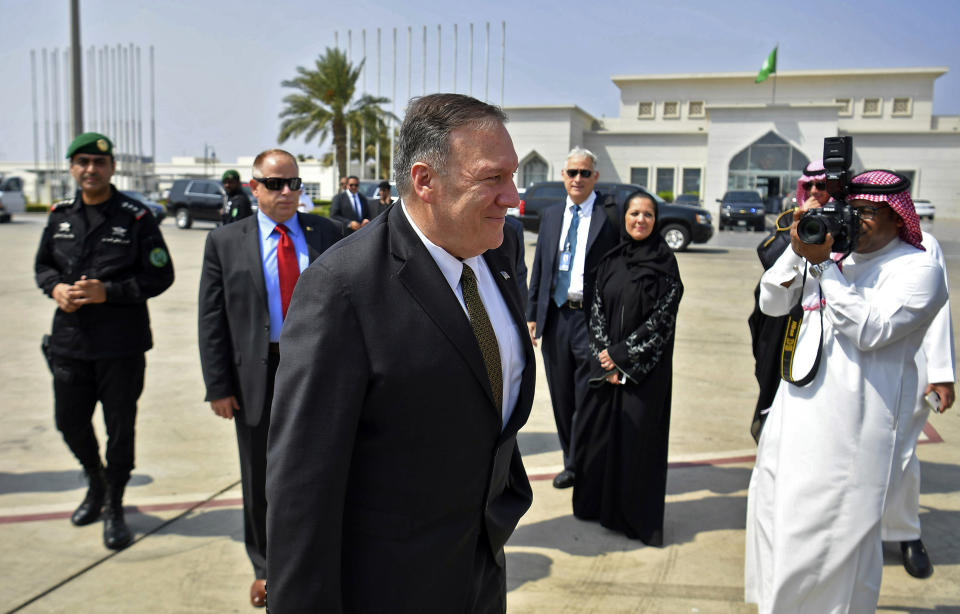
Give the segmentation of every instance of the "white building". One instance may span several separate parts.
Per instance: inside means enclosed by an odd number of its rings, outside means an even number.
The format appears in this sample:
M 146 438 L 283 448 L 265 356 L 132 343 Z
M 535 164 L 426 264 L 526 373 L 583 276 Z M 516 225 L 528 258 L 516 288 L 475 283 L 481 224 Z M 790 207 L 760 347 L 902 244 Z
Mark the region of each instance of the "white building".
M 537 181 L 558 179 L 567 153 L 573 146 L 585 146 L 599 157 L 598 168 L 601 180 L 636 183 L 661 193 L 698 193 L 706 208 L 717 211 L 717 201 L 727 189 L 756 188 L 773 201 L 794 192 L 800 172 L 808 161 L 821 158 L 824 137 L 850 135 L 854 141 L 853 169 L 888 168 L 912 177 L 914 197 L 932 200 L 941 216 L 960 217 L 960 116 L 933 116 L 933 84 L 948 68 L 928 68 L 784 71 L 760 84 L 754 83 L 755 72 L 612 76 L 620 92 L 620 112 L 617 118 L 598 118 L 577 106 L 505 107 L 510 120 L 507 126 L 519 156 L 518 186 L 527 186 Z

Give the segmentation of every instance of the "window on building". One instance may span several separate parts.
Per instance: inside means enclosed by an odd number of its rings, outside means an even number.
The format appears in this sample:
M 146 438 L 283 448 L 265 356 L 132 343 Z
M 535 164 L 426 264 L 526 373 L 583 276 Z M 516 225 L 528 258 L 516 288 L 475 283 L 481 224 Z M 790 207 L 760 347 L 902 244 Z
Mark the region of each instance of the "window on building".
M 684 168 L 682 172 L 682 194 L 693 194 L 700 195 L 701 169 L 699 168 Z
M 630 172 L 630 183 L 646 187 L 649 181 L 649 169 L 645 167 L 631 167 Z
M 656 169 L 656 193 L 666 200 L 672 201 L 674 196 L 674 185 L 675 169 L 672 167 L 660 167 Z
M 645 102 L 638 102 L 638 118 L 654 118 L 654 103 L 647 101 Z
M 910 116 L 912 110 L 911 99 L 907 97 L 893 99 L 892 114 L 894 116 Z
M 863 104 L 863 116 L 880 116 L 882 110 L 880 98 L 865 98 Z
M 304 182 L 303 185 L 303 189 L 306 196 L 312 199 L 320 199 L 320 183 L 308 183 Z
M 548 166 L 546 162 L 536 154 L 523 164 L 521 172 L 521 187 L 528 187 L 533 184 L 547 180 Z
M 673 101 L 664 102 L 663 113 L 664 118 L 679 118 L 680 113 L 679 112 L 680 106 L 679 102 Z
M 692 118 L 701 118 L 705 116 L 704 105 L 704 101 L 688 101 L 688 116 Z
M 836 98 L 835 101 L 839 106 L 838 115 L 847 117 L 852 116 L 852 99 L 848 98 Z

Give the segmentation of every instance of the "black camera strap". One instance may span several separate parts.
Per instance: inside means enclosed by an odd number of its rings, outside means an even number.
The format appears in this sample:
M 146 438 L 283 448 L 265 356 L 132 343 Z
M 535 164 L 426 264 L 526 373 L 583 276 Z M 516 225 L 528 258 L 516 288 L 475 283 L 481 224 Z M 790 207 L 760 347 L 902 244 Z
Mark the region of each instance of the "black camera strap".
M 793 379 L 792 370 L 800 329 L 804 315 L 802 303 L 805 284 L 809 263 L 805 263 L 804 273 L 801 285 L 800 297 L 797 304 L 793 306 L 789 312 L 781 352 L 781 377 L 786 381 L 797 386 L 805 386 L 813 380 L 818 370 L 821 359 L 823 340 L 823 310 L 822 291 L 818 286 L 820 321 L 820 337 L 817 348 L 817 354 L 813 365 L 807 375 L 798 380 Z

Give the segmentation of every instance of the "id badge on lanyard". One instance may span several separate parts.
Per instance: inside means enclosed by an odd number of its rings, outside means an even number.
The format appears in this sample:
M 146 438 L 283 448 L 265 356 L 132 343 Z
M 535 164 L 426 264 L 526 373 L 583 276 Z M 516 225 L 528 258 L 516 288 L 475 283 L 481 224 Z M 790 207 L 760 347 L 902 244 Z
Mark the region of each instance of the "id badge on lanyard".
M 570 270 L 571 262 L 571 254 L 570 245 L 571 244 L 567 243 L 564 249 L 560 254 L 560 257 L 558 270 L 565 272 Z

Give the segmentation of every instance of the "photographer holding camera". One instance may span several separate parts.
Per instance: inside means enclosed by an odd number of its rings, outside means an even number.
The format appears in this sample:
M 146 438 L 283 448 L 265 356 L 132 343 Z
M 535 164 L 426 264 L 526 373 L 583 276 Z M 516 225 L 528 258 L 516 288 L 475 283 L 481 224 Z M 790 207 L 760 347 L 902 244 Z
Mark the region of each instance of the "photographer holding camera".
M 818 209 L 794 212 L 790 247 L 761 277 L 760 308 L 771 317 L 792 314 L 783 351 L 783 380 L 780 384 L 761 436 L 748 494 L 745 578 L 745 600 L 759 604 L 759 613 L 870 612 L 877 607 L 882 573 L 881 517 L 895 452 L 898 422 L 912 413 L 919 384 L 915 358 L 928 324 L 947 299 L 942 267 L 922 250 L 921 233 L 906 178 L 889 171 L 868 171 L 846 180 L 850 151 L 847 138 L 844 164 L 839 165 L 825 147 L 826 187 L 835 199 Z M 807 376 L 794 381 L 790 372 L 792 355 L 817 355 Z

